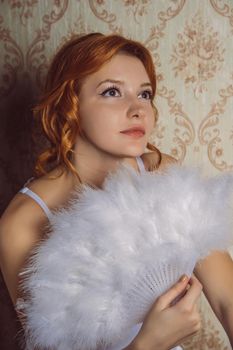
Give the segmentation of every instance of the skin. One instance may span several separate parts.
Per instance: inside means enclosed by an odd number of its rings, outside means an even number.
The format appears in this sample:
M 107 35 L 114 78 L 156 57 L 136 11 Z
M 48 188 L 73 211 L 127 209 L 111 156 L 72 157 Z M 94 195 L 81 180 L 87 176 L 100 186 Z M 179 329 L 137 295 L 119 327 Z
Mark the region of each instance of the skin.
M 156 170 L 159 158 L 157 152 L 143 153 L 154 124 L 154 114 L 150 98 L 150 82 L 145 69 L 141 62 L 137 58 L 123 54 L 117 54 L 97 72 L 87 77 L 83 84 L 79 97 L 82 134 L 77 136 L 73 161 L 83 182 L 100 189 L 108 172 L 116 170 L 121 163 L 128 164 L 138 171 L 135 157 L 141 155 L 146 169 Z M 201 292 L 203 283 L 205 292 L 218 317 L 226 329 L 233 345 L 233 292 L 233 263 L 227 254 L 215 253 L 196 267 L 196 274 L 201 282 L 194 277 L 190 279 L 186 276 L 158 299 L 152 307 L 145 319 L 142 329 L 133 341 L 126 349 L 131 350 L 152 349 L 162 350 L 169 349 L 200 329 L 200 316 L 196 308 L 196 304 Z M 44 225 L 48 223 L 45 214 L 35 201 L 22 194 L 17 194 L 12 200 L 0 221 L 0 262 L 5 281 L 14 304 L 18 296 L 19 273 L 36 244 L 44 237 Z M 66 169 L 61 176 L 56 178 L 60 171 L 59 167 L 48 174 L 30 183 L 28 187 L 39 195 L 52 210 L 66 206 L 72 192 L 79 184 L 73 174 Z M 136 125 L 144 126 L 145 134 L 139 138 L 132 137 L 122 134 L 122 131 Z M 158 171 L 163 172 L 171 164 L 176 161 L 164 153 Z M 171 302 L 180 294 L 184 295 L 175 305 L 171 306 Z

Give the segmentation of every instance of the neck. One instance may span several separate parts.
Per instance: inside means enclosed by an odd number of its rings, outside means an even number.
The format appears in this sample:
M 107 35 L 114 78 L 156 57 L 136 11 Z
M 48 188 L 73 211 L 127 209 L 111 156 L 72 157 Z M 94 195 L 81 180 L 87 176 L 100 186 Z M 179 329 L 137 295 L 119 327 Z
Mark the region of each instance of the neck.
M 82 181 L 82 183 L 86 183 L 92 186 L 97 187 L 101 187 L 105 179 L 109 172 L 115 172 L 121 164 L 127 164 L 131 166 L 136 170 L 138 170 L 136 161 L 134 157 L 128 157 L 107 153 L 99 149 L 87 142 L 82 138 L 78 138 L 74 150 L 74 157 L 73 159 L 74 165 Z

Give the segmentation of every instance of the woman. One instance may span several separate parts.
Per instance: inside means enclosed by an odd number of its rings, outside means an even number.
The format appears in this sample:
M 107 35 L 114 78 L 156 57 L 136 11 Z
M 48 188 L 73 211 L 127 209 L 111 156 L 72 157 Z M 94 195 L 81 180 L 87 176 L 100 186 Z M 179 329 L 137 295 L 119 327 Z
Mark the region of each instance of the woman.
M 51 145 L 39 158 L 37 165 L 38 178 L 30 182 L 27 189 L 15 196 L 1 219 L 0 244 L 1 268 L 13 302 L 15 303 L 18 297 L 19 274 L 35 245 L 43 238 L 44 232 L 43 227 L 48 223 L 50 211 L 66 206 L 73 190 L 84 183 L 100 189 L 106 176 L 111 171 L 115 171 L 121 163 L 129 165 L 137 171 L 144 167 L 147 171 L 163 171 L 176 160 L 167 155 L 162 154 L 147 142 L 157 118 L 156 110 L 153 104 L 156 84 L 153 63 L 149 52 L 140 44 L 116 35 L 106 36 L 98 33 L 94 33 L 70 41 L 56 55 L 49 70 L 44 97 L 36 108 L 36 112 L 41 118 L 44 130 Z M 145 319 L 142 328 L 126 349 L 168 349 L 178 344 L 200 328 L 200 319 L 196 305 L 202 289 L 200 282 L 194 277 L 189 280 L 187 276 L 182 276 L 179 282 L 157 300 Z M 196 275 L 203 285 L 205 293 L 218 317 L 225 328 L 233 345 L 233 264 L 228 254 L 216 253 L 211 256 L 196 269 Z M 174 306 L 171 302 L 182 294 L 184 295 Z M 143 153 L 146 146 L 153 152 Z M 225 288 L 218 288 L 223 284 Z M 52 166 L 52 170 L 47 170 Z

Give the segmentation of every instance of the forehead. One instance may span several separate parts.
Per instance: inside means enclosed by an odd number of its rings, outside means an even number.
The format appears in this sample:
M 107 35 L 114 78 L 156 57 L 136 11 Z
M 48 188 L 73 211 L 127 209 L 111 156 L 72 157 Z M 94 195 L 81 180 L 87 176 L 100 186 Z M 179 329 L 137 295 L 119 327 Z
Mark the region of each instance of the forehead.
M 108 79 L 121 80 L 122 82 L 126 82 L 129 80 L 136 83 L 138 82 L 142 83 L 150 82 L 150 80 L 143 64 L 137 57 L 133 56 L 123 53 L 119 53 L 115 55 L 107 62 L 97 71 L 89 75 L 84 81 L 83 85 L 91 83 L 97 83 L 102 80 Z

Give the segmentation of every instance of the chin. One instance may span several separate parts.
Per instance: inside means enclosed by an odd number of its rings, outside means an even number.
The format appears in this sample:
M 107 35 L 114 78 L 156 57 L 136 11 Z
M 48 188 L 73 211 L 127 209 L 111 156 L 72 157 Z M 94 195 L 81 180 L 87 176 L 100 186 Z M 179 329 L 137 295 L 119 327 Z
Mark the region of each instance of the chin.
M 118 157 L 123 158 L 133 158 L 138 157 L 145 153 L 146 147 L 146 143 L 144 142 L 140 144 L 134 143 L 132 143 L 127 145 L 120 143 L 122 144 L 117 143 L 109 147 L 109 145 L 105 145 L 101 147 L 98 147 L 101 152 L 108 154 L 108 156 Z
M 140 156 L 144 153 L 146 148 L 146 144 L 142 144 L 144 145 L 132 145 L 134 146 L 125 147 L 124 151 L 125 153 L 129 153 L 130 156 L 135 157 Z

